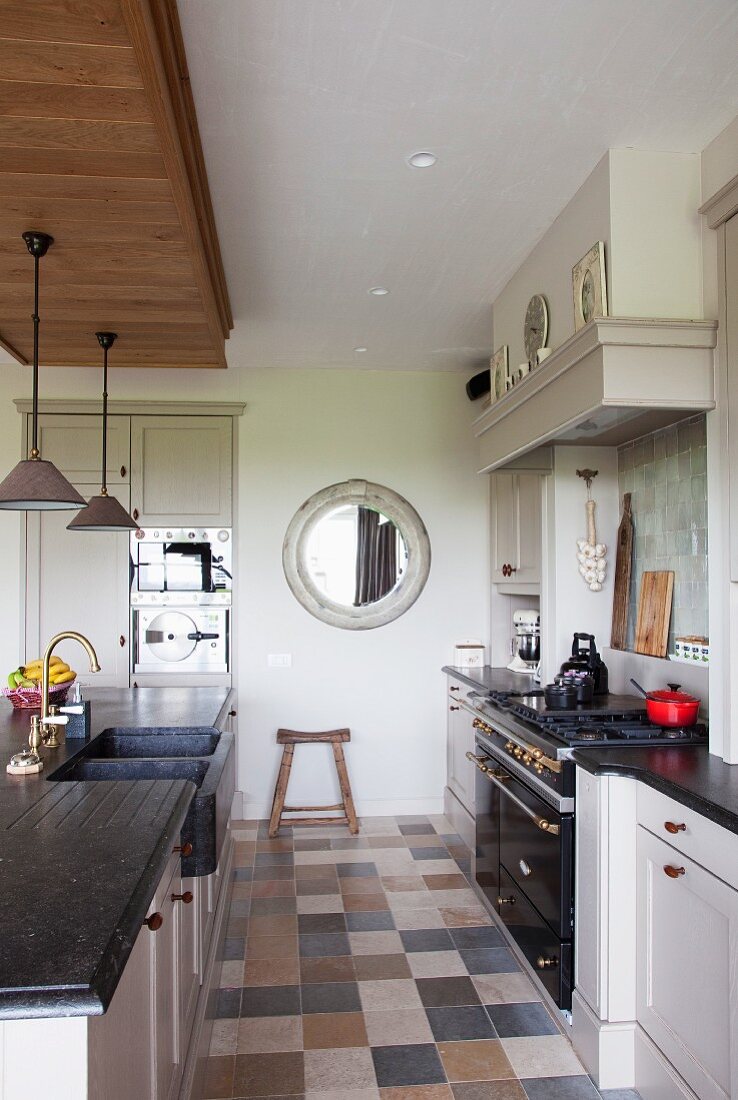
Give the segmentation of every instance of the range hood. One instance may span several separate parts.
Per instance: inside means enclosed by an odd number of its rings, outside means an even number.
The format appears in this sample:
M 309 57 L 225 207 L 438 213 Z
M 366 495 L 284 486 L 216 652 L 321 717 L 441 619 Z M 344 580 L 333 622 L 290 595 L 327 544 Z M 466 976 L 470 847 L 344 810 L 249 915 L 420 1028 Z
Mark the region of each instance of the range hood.
M 499 468 L 544 444 L 554 442 L 558 444 L 616 446 L 657 430 L 695 413 L 715 409 L 714 351 L 717 335 L 717 321 L 662 320 L 612 317 L 593 320 L 559 347 L 538 367 L 479 416 L 473 426 L 480 443 L 480 471 L 487 472 Z

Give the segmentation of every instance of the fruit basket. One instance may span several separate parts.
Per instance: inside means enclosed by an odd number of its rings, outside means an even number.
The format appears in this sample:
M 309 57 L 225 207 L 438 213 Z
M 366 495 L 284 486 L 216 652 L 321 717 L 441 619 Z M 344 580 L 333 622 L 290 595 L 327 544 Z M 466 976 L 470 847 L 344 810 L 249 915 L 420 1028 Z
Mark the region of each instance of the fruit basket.
M 2 689 L 2 694 L 11 701 L 12 705 L 15 709 L 40 710 L 41 706 L 41 691 L 40 687 L 18 687 L 14 689 L 7 687 Z M 52 704 L 61 705 L 65 702 L 69 690 L 72 685 L 71 681 L 60 685 L 49 685 L 49 699 Z

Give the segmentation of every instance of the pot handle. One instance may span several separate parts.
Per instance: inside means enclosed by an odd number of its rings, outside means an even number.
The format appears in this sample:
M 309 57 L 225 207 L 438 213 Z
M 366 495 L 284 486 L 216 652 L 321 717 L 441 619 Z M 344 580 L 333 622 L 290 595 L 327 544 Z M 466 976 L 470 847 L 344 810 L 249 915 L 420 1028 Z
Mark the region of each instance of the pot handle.
M 668 683 L 668 685 L 667 685 L 671 691 L 675 692 L 679 692 L 681 687 L 681 685 L 680 684 L 672 683 Z
M 631 678 L 630 681 L 633 685 L 644 697 L 648 698 L 648 693 L 638 682 Z

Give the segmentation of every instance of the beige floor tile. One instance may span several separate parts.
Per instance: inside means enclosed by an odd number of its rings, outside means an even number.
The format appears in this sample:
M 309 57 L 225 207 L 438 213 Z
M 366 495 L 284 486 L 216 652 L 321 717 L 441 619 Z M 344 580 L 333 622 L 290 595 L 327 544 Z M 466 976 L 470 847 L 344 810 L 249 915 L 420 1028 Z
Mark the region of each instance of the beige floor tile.
M 452 906 L 440 908 L 440 912 L 445 925 L 450 928 L 487 926 L 493 924 L 492 917 L 480 906 Z
M 458 951 L 452 950 L 448 951 L 408 952 L 407 956 L 409 965 L 414 978 L 450 977 L 455 976 L 466 976 L 468 971 Z
M 417 1009 L 423 1007 L 414 979 L 398 979 L 392 980 L 359 981 L 359 989 L 362 1006 L 365 1012 L 370 1011 L 387 1011 L 406 1008 Z
M 302 1050 L 302 1018 L 298 1016 L 283 1016 L 279 1017 L 262 1017 L 244 1018 L 239 1021 L 232 1021 L 238 1023 L 237 1036 L 237 1052 L 241 1054 L 248 1053 L 263 1053 Z
M 585 1070 L 575 1053 L 568 1039 L 563 1036 L 550 1036 L 541 1036 L 514 1038 L 501 1040 L 505 1052 L 517 1076 L 521 1078 L 565 1076 L 583 1074 Z
M 479 903 L 476 895 L 470 887 L 469 889 L 447 890 L 442 890 L 430 891 L 434 896 L 435 905 L 439 908 L 445 908 L 450 906 L 459 907 L 475 906 Z
M 371 1053 L 368 1047 L 325 1050 L 311 1050 L 305 1052 L 305 1084 L 308 1095 L 312 1092 L 324 1094 L 328 1091 L 333 1091 L 343 1099 L 351 1094 L 351 1090 L 376 1089 L 376 1080 Z
M 238 1029 L 238 1019 L 221 1019 L 213 1022 L 209 1052 L 209 1056 L 231 1055 L 236 1054 Z
M 374 1088 L 351 1090 L 347 1091 L 343 1089 L 333 1090 L 308 1090 L 305 1094 L 306 1100 L 381 1100 L 381 1092 L 375 1086 Z
M 404 948 L 399 934 L 395 931 L 381 931 L 377 932 L 352 932 L 348 934 L 351 946 L 351 951 L 354 956 L 359 955 L 394 954 L 403 952 Z
M 388 903 L 391 910 L 408 909 L 435 909 L 439 907 L 436 899 L 439 894 L 445 894 L 445 891 L 431 891 L 427 890 L 387 892 Z
M 297 851 L 294 856 L 295 866 L 303 866 L 313 864 L 325 864 L 348 863 L 369 862 L 366 849 L 357 850 L 315 851 Z
M 305 895 L 296 897 L 298 914 L 335 913 L 344 911 L 344 904 L 341 894 L 328 894 L 324 895 Z
M 391 875 L 381 875 L 382 886 L 385 891 L 394 893 L 401 892 L 426 891 L 427 887 L 423 879 L 420 874 L 415 873 L 411 874 L 395 876 Z
M 226 960 L 221 965 L 220 988 L 232 988 L 242 985 L 242 981 L 244 966 L 243 960 Z
M 395 925 L 398 930 L 412 930 L 438 928 L 446 927 L 439 911 L 434 908 L 420 908 L 416 909 L 394 909 L 392 913 Z
M 412 1008 L 365 1012 L 365 1022 L 370 1045 L 377 1046 L 429 1043 L 433 1042 L 433 1035 L 424 1009 Z
M 539 1001 L 540 997 L 527 977 L 521 973 L 493 974 L 475 976 L 472 980 L 484 1004 L 517 1003 Z

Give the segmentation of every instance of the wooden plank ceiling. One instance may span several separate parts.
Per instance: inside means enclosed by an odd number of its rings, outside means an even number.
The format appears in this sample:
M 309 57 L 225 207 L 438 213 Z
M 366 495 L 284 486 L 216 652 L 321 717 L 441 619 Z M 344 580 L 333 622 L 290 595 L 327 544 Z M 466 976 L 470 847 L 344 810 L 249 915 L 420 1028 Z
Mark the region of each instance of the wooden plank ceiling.
M 22 363 L 32 358 L 33 263 L 20 236 L 25 229 L 47 232 L 56 240 L 41 264 L 41 364 L 99 366 L 102 358 L 94 333 L 101 328 L 119 332 L 110 366 L 161 367 L 226 367 L 224 346 L 232 321 L 176 8 L 176 0 L 0 0 L 0 343 Z

